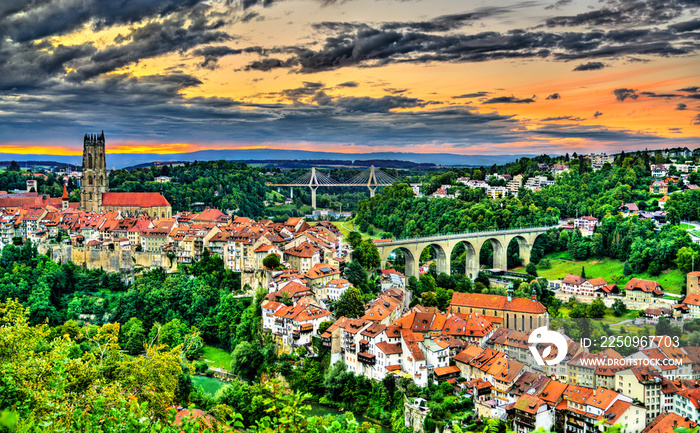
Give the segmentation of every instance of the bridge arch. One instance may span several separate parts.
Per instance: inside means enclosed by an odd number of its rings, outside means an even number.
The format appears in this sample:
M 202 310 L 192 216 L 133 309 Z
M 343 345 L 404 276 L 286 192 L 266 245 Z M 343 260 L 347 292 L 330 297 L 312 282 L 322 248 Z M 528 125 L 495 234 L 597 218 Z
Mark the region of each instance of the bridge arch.
M 473 280 L 477 277 L 480 268 L 478 244 L 476 247 L 474 242 L 469 240 L 460 240 L 454 244 L 450 251 L 451 270 L 463 273 L 469 278 Z M 464 262 L 461 262 L 461 256 L 464 252 Z
M 506 270 L 507 268 L 507 258 L 506 254 L 507 244 L 502 236 L 486 236 L 479 241 L 479 265 L 481 265 L 480 261 L 481 259 L 484 244 L 489 242 L 493 251 L 493 257 L 492 268 Z
M 441 245 L 441 243 L 432 242 L 434 243 L 418 244 L 419 251 L 419 255 L 418 253 L 419 260 L 426 248 L 431 248 L 433 253 L 434 253 L 432 259 L 435 259 L 438 274 L 443 273 L 450 274 L 450 258 L 448 250 L 446 249 L 446 245 Z M 421 266 L 425 263 L 420 263 Z
M 382 268 L 387 269 L 387 263 L 391 254 L 396 251 L 400 251 L 403 256 L 405 268 L 404 273 L 406 277 L 414 276 L 418 279 L 418 257 L 411 248 L 401 246 L 397 246 L 393 248 L 384 248 L 380 251 Z

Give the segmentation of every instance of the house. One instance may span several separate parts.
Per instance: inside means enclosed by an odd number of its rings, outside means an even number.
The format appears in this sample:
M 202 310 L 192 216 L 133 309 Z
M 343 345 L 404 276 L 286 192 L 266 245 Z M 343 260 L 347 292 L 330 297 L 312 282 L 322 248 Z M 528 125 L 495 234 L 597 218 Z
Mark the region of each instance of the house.
M 698 423 L 680 415 L 675 413 L 661 413 L 643 429 L 641 433 L 666 433 L 674 431 L 674 429 L 679 428 L 686 427 L 691 430 L 697 428 Z
M 644 312 L 645 316 L 645 320 L 646 324 L 650 324 L 657 325 L 660 317 L 665 317 L 669 318 L 672 317 L 672 312 L 670 309 L 662 308 L 647 308 Z
M 528 394 L 522 394 L 516 401 L 513 407 L 514 412 L 513 425 L 514 432 L 519 433 L 528 433 L 539 429 L 543 429 L 547 431 L 551 430 L 555 420 L 555 413 L 554 408 L 536 396 Z
M 623 205 L 618 209 L 621 214 L 622 212 L 623 216 L 626 216 L 633 215 L 637 215 L 639 214 L 639 210 L 638 206 L 634 203 L 628 203 L 624 205 Z
M 626 295 L 626 301 L 631 302 L 639 302 L 650 303 L 654 298 L 663 296 L 663 292 L 661 286 L 656 281 L 644 280 L 637 278 L 633 278 L 625 285 Z
M 650 186 L 649 190 L 650 194 L 658 195 L 659 194 L 664 194 L 662 195 L 668 194 L 668 186 L 666 182 L 657 180 L 653 182 Z
M 670 198 L 668 195 L 665 195 L 657 201 L 658 207 L 663 210 L 664 209 L 667 202 Z
M 693 389 L 679 391 L 673 395 L 673 412 L 696 423 L 700 423 L 700 388 Z
M 649 423 L 661 413 L 665 411 L 663 407 L 662 383 L 663 379 L 662 375 L 656 371 L 644 366 L 634 366 L 620 370 L 615 373 L 615 380 L 614 389 L 643 403 L 647 410 L 646 422 Z
M 450 312 L 455 313 L 462 313 L 466 314 L 476 312 L 486 316 L 493 316 L 502 319 L 502 326 L 512 329 L 526 331 L 549 325 L 549 315 L 545 306 L 535 299 L 513 298 L 511 287 L 507 296 L 491 295 L 476 293 L 464 293 L 454 292 L 450 304 Z
M 322 262 L 321 249 L 317 247 L 309 242 L 305 242 L 295 247 L 288 249 L 284 252 L 284 260 L 288 262 L 290 266 L 304 273 L 308 272 L 314 266 Z
M 338 279 L 333 279 L 327 283 L 324 287 L 315 289 L 317 296 L 322 299 L 326 299 L 334 301 L 338 301 L 340 297 L 351 285 L 348 280 L 341 278 L 336 278 Z
M 580 229 L 582 236 L 592 236 L 595 230 L 595 227 L 599 225 L 598 219 L 592 216 L 584 216 L 574 220 L 574 227 Z

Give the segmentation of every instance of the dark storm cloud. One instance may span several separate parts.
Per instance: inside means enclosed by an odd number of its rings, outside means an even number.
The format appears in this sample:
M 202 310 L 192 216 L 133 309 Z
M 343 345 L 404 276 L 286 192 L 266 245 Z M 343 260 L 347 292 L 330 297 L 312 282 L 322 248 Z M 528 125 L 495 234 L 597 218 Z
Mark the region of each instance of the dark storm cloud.
M 376 67 L 392 63 L 475 62 L 504 59 L 552 58 L 565 61 L 639 55 L 668 57 L 693 53 L 698 48 L 698 42 L 665 29 L 634 29 L 626 30 L 554 33 L 542 31 L 513 30 L 506 32 L 483 32 L 471 34 L 438 34 L 395 26 L 391 28 L 373 27 L 366 24 L 325 22 L 315 26 L 328 35 L 319 47 L 309 46 L 276 47 L 269 51 L 287 54 L 285 58 L 265 58 L 247 65 L 246 70 L 268 71 L 278 68 L 288 68 L 299 73 L 311 73 L 347 67 Z M 591 68 L 601 62 L 590 62 Z
M 491 92 L 484 91 L 481 91 L 477 92 L 464 94 L 457 96 L 453 96 L 452 99 L 468 99 L 475 98 L 484 97 L 491 93 Z
M 683 103 L 678 103 L 675 109 L 675 110 L 680 111 L 686 110 L 687 109 L 687 105 Z
M 560 16 L 549 18 L 545 22 L 548 27 L 607 26 L 634 25 L 654 25 L 668 22 L 680 16 L 687 8 L 700 6 L 696 0 L 606 0 L 603 8 L 569 16 Z
M 579 122 L 585 120 L 585 119 L 579 117 L 571 116 L 560 116 L 556 117 L 548 117 L 541 120 L 544 121 L 559 121 L 566 120 L 570 121 Z
M 160 17 L 197 6 L 203 0 L 131 0 L 113 1 L 91 0 L 62 0 L 28 1 L 25 5 L 21 5 L 15 0 L 10 0 L 8 5 L 0 6 L 0 32 L 21 43 L 46 37 L 64 34 L 75 30 L 87 23 L 92 23 L 96 27 L 110 26 L 118 24 L 129 24 L 138 22 L 147 17 Z
M 380 98 L 364 97 L 340 97 L 334 98 L 330 97 L 321 91 L 315 101 L 318 105 L 322 106 L 337 107 L 346 112 L 353 113 L 359 112 L 366 113 L 386 113 L 393 109 L 402 108 L 419 108 L 427 106 L 432 103 L 416 98 L 412 98 L 401 96 L 388 95 Z
M 548 95 L 546 99 L 549 100 L 554 100 L 561 99 L 561 97 L 559 93 L 555 93 Z
M 691 86 L 693 87 L 690 87 L 679 89 L 679 91 L 691 93 L 697 93 L 700 91 L 700 87 L 696 86 Z
M 193 30 L 192 26 L 186 27 L 186 16 L 174 16 L 159 22 L 151 22 L 142 27 L 135 29 L 123 38 L 128 43 L 107 47 L 90 57 L 90 62 L 84 66 L 79 66 L 74 73 L 69 74 L 68 78 L 75 81 L 85 80 L 145 59 L 155 57 L 174 52 L 182 52 L 204 44 L 223 42 L 232 39 L 229 35 L 223 32 L 214 30 Z
M 593 115 L 594 118 L 597 118 L 603 115 L 603 113 L 599 111 L 596 111 Z
M 695 20 L 687 21 L 675 24 L 669 26 L 669 29 L 681 33 L 695 31 L 700 29 L 700 19 L 693 19 Z
M 483 102 L 483 104 L 495 104 L 508 103 L 506 104 L 514 103 L 518 104 L 527 103 L 531 103 L 535 102 L 535 98 L 519 98 L 512 96 L 501 96 L 497 97 L 491 98 Z
M 604 68 L 606 66 L 601 62 L 589 62 L 584 64 L 580 64 L 573 69 L 573 71 L 584 71 L 599 70 Z
M 612 93 L 616 96 L 617 101 L 621 102 L 628 98 L 634 100 L 638 99 L 638 95 L 636 89 L 620 88 L 616 88 L 618 89 L 614 89 Z

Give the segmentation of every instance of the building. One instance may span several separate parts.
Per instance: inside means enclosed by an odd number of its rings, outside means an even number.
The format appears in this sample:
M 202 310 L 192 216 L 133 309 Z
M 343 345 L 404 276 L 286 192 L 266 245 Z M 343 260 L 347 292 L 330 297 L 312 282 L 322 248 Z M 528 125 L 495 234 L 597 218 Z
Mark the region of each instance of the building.
M 614 389 L 641 402 L 647 408 L 646 421 L 648 424 L 662 412 L 664 412 L 663 403 L 662 385 L 663 377 L 657 371 L 653 371 L 646 367 L 640 366 L 634 366 L 634 367 L 623 369 L 615 373 L 615 384 Z
M 626 295 L 626 300 L 629 302 L 639 302 L 650 303 L 654 298 L 663 296 L 663 292 L 661 286 L 656 281 L 644 280 L 637 278 L 633 278 L 625 285 Z
M 687 295 L 700 294 L 700 272 L 689 272 L 686 277 Z
M 555 416 L 554 408 L 548 405 L 547 403 L 536 396 L 528 394 L 522 394 L 516 401 L 513 407 L 514 411 L 513 428 L 515 433 L 527 433 L 532 432 L 541 428 L 547 431 L 551 430 L 554 424 Z
M 696 428 L 699 424 L 675 413 L 664 413 L 659 415 L 644 428 L 641 433 L 666 433 L 674 431 L 674 429 L 684 427 L 691 429 Z
M 695 388 L 697 389 L 681 390 L 674 394 L 673 399 L 673 412 L 696 423 L 700 422 L 700 388 Z
M 159 193 L 137 193 L 109 192 L 109 182 L 105 158 L 105 142 L 104 131 L 99 135 L 85 135 L 83 151 L 83 173 L 80 187 L 81 207 L 84 211 L 97 213 L 108 211 L 117 211 L 127 216 L 133 216 L 141 214 L 146 214 L 153 218 L 170 218 L 172 214 L 172 208 L 169 202 Z
M 478 313 L 485 316 L 494 316 L 502 319 L 501 325 L 507 328 L 524 331 L 532 330 L 549 324 L 549 317 L 546 307 L 535 299 L 513 298 L 513 289 L 509 288 L 508 296 L 491 295 L 476 293 L 454 293 L 450 303 L 450 311 L 454 314 L 461 314 Z
M 649 190 L 650 194 L 658 195 L 659 194 L 664 194 L 662 195 L 668 194 L 668 186 L 666 182 L 657 180 L 652 183 Z
M 574 220 L 574 227 L 580 230 L 582 235 L 587 237 L 592 236 L 594 232 L 596 227 L 599 223 L 598 219 L 592 216 L 584 216 Z

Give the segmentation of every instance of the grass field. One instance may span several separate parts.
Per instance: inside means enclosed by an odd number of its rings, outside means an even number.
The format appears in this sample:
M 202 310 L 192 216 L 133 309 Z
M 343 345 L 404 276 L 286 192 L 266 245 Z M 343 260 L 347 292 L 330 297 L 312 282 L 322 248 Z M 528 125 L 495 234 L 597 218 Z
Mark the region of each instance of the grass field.
M 227 370 L 231 370 L 231 365 L 232 357 L 228 352 L 218 348 L 212 346 L 204 346 L 203 353 L 199 360 L 207 363 L 211 367 L 219 368 Z
M 679 227 L 687 230 L 694 229 L 694 226 L 689 224 L 683 223 L 678 224 Z
M 570 259 L 567 253 L 556 253 L 549 256 L 551 264 L 551 269 L 545 269 L 538 265 L 537 267 L 538 275 L 542 276 L 550 280 L 559 279 L 563 279 L 566 274 L 573 274 L 580 275 L 582 267 L 585 267 L 586 278 L 604 278 L 610 283 L 614 283 L 623 288 L 626 283 L 633 277 L 649 280 L 655 280 L 662 286 L 665 291 L 673 293 L 680 293 L 681 287 L 685 281 L 685 275 L 676 269 L 663 271 L 659 276 L 652 276 L 647 272 L 625 276 L 623 273 L 624 263 L 619 261 L 606 258 L 602 259 L 591 259 L 584 261 L 578 261 Z
M 609 312 L 603 318 L 597 319 L 593 319 L 605 324 L 612 325 L 624 321 L 634 319 L 638 316 L 638 311 L 634 310 L 630 310 L 622 316 L 619 317 L 615 316 Z M 563 315 L 561 316 L 565 318 L 569 317 L 570 308 L 564 307 L 560 307 L 559 312 Z

